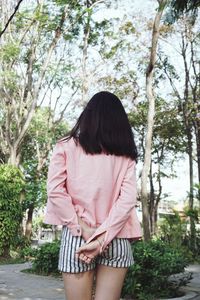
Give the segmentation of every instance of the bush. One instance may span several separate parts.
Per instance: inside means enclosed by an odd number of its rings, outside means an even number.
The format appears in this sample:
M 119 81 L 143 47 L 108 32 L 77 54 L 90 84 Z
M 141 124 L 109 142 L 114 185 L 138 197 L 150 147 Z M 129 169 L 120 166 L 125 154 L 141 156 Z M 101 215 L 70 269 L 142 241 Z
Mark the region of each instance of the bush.
M 38 250 L 37 248 L 32 248 L 31 246 L 27 246 L 22 249 L 20 249 L 19 253 L 19 257 L 24 259 L 27 260 L 34 260 L 37 254 Z
M 20 197 L 22 190 L 24 186 L 24 180 L 21 171 L 17 168 L 10 165 L 0 165 L 0 256 L 6 257 L 10 255 L 9 254 L 11 246 L 15 245 L 17 235 L 20 235 L 19 230 L 20 232 L 20 224 L 22 220 L 23 215 L 22 206 L 20 202 Z
M 181 247 L 183 243 L 183 241 L 187 235 L 187 226 L 188 222 L 186 218 L 181 218 L 178 212 L 174 210 L 172 215 L 166 215 L 163 219 L 159 220 L 159 232 L 161 239 L 169 243 L 174 247 Z
M 171 284 L 168 280 L 168 277 L 173 274 L 183 272 L 185 267 L 188 263 L 184 257 L 178 249 L 174 249 L 167 243 L 160 240 L 152 240 L 148 242 L 139 241 L 132 246 L 134 256 L 135 264 L 129 269 L 124 285 L 122 293 L 123 296 L 127 295 L 136 297 L 136 299 L 143 300 L 143 299 L 147 300 L 156 299 L 156 297 L 169 296 L 172 289 Z
M 34 258 L 32 268 L 33 272 L 40 274 L 48 275 L 52 273 L 58 273 L 58 268 L 57 270 L 58 263 L 59 251 L 60 245 L 60 241 L 55 241 L 51 243 L 47 243 L 43 245 L 35 251 L 36 252 L 31 254 L 35 257 Z
M 168 280 L 169 276 L 175 274 L 183 272 L 185 267 L 188 263 L 181 251 L 172 247 L 166 242 L 159 240 L 154 240 L 147 242 L 139 241 L 132 245 L 135 263 L 132 267 L 130 267 L 123 287 L 122 296 L 126 296 L 135 297 L 134 299 L 143 300 L 153 300 L 163 296 L 174 296 L 174 290 L 172 285 L 172 281 Z M 42 274 L 46 275 L 59 273 L 57 268 L 59 255 L 60 241 L 53 241 L 55 242 L 45 244 L 35 250 L 28 248 L 24 250 L 24 256 L 34 256 L 32 267 L 32 271 L 38 274 Z M 181 285 L 185 284 L 185 278 L 184 280 L 180 280 L 181 284 L 175 285 L 176 290 Z
M 199 234 L 198 236 L 198 231 L 196 231 L 196 246 L 194 250 L 191 244 L 191 236 L 189 233 L 187 228 L 189 224 L 189 220 L 186 216 L 191 214 L 191 209 L 185 211 L 185 216 L 181 217 L 178 212 L 174 210 L 174 214 L 172 215 L 165 216 L 164 219 L 159 221 L 159 234 L 160 239 L 166 242 L 172 246 L 174 248 L 181 249 L 181 250 L 190 262 L 194 262 L 195 258 L 196 260 L 200 254 L 200 251 L 198 251 L 200 242 Z M 192 213 L 193 213 L 195 217 L 196 215 L 195 220 L 197 219 L 197 213 L 195 209 Z

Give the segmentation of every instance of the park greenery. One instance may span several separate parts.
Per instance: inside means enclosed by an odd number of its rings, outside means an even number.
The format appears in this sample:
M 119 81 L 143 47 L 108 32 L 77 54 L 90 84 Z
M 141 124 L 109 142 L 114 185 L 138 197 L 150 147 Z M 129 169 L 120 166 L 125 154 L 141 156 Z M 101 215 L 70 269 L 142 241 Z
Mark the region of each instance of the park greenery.
M 138 176 L 138 201 L 141 205 L 142 212 L 143 240 L 133 245 L 136 263 L 127 276 L 123 293 L 137 295 L 138 299 L 147 299 L 147 293 L 155 297 L 165 295 L 171 290 L 169 285 L 164 286 L 169 275 L 183 271 L 188 262 L 200 259 L 200 236 L 199 224 L 200 204 L 200 37 L 199 33 L 200 21 L 198 11 L 200 4 L 199 0 L 146 0 L 152 13 L 142 13 L 143 9 L 141 2 L 141 14 L 137 13 L 134 8 L 134 1 L 100 0 L 42 0 L 34 1 L 0 0 L 0 146 L 0 259 L 8 258 L 14 250 L 23 258 L 34 257 L 33 270 L 43 274 L 55 273 L 59 247 L 59 240 L 35 250 L 31 249 L 31 238 L 44 227 L 41 216 L 46 202 L 46 180 L 49 160 L 53 147 L 58 139 L 66 136 L 79 113 L 91 96 L 97 91 L 106 90 L 113 92 L 120 98 L 126 108 L 139 150 L 139 162 L 142 166 Z M 166 179 L 173 181 L 176 176 L 176 162 L 189 166 L 187 178 L 189 185 L 184 201 L 184 209 L 180 211 L 172 210 L 163 220 L 159 219 L 159 204 L 170 196 L 163 190 Z M 159 296 L 155 291 L 156 286 L 160 287 Z M 177 202 L 176 196 L 172 195 L 172 202 Z M 120 15 L 115 13 L 120 10 Z

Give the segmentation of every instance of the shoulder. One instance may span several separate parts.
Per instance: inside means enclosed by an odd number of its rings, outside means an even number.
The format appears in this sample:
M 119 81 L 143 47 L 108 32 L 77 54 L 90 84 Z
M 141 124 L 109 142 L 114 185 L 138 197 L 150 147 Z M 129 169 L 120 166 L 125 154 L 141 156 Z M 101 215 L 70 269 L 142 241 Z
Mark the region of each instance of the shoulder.
M 73 139 L 75 138 L 70 138 L 67 137 L 63 138 L 57 141 L 56 145 L 55 146 L 56 149 L 58 149 L 66 154 L 75 151 L 78 147 L 78 143 Z

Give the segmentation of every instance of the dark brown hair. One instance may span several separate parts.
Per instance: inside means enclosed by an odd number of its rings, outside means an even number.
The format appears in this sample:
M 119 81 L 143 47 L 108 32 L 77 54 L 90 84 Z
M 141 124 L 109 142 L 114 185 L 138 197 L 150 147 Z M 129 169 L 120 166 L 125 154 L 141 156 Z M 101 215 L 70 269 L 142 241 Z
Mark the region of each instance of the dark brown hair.
M 127 115 L 121 102 L 118 97 L 111 93 L 106 91 L 102 91 L 94 95 L 88 103 L 78 119 L 76 124 L 69 134 L 68 139 L 73 138 L 80 144 L 86 153 L 94 154 L 105 153 L 113 155 L 130 157 L 131 159 L 136 160 L 137 158 L 137 149 L 134 140 L 133 134 Z

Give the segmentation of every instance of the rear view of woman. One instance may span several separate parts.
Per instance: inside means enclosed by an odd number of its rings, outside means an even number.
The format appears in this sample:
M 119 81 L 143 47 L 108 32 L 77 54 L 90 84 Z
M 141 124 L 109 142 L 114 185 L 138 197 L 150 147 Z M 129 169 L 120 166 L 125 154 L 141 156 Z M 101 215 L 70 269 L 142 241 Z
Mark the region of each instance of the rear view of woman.
M 63 274 L 66 298 L 68 300 L 92 300 L 94 273 L 96 279 L 95 300 L 119 300 L 122 286 L 128 267 L 134 264 L 130 241 L 141 237 L 141 228 L 136 213 L 136 191 L 135 168 L 137 152 L 131 128 L 126 114 L 121 102 L 114 94 L 107 92 L 101 92 L 94 95 L 88 103 L 68 137 L 61 140 L 55 146 L 50 163 L 48 175 L 48 199 L 45 223 L 63 226 L 58 268 Z

